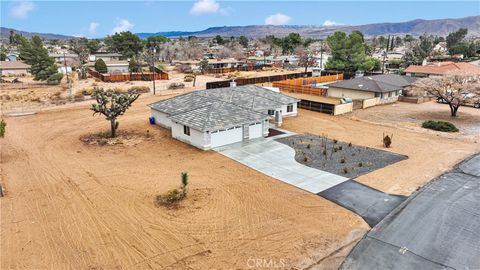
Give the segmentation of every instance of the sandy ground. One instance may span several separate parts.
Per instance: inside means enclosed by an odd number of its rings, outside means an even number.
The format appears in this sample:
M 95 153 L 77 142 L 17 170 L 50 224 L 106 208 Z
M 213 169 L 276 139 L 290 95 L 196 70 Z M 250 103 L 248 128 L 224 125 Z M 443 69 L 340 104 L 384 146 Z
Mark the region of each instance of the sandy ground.
M 347 253 L 369 228 L 362 219 L 349 211 L 326 200 L 275 180 L 211 151 L 204 152 L 170 138 L 166 130 L 148 125 L 149 110 L 145 105 L 160 98 L 143 96 L 120 120 L 120 129 L 142 132 L 149 130 L 155 139 L 132 146 L 95 146 L 83 144 L 78 138 L 83 135 L 108 129 L 108 123 L 101 117 L 92 117 L 87 105 L 47 111 L 32 116 L 7 117 L 8 128 L 6 138 L 1 140 L 1 178 L 7 195 L 0 199 L 1 242 L 0 253 L 1 269 L 106 269 L 119 268 L 142 269 L 249 269 L 255 262 L 265 267 L 273 263 L 288 268 L 307 268 L 336 269 Z M 190 175 L 189 197 L 176 209 L 157 208 L 153 202 L 155 196 L 179 185 L 180 171 L 188 171 Z M 302 110 L 298 123 L 319 118 Z M 293 119 L 287 121 L 287 126 L 295 127 Z M 320 116 L 319 123 L 325 122 Z
M 480 150 L 480 143 L 463 140 L 461 135 L 448 137 L 438 136 L 437 132 L 422 132 L 375 124 L 352 120 L 345 117 L 332 116 L 307 110 L 300 109 L 298 117 L 285 119 L 282 128 L 299 133 L 307 132 L 319 135 L 326 134 L 329 138 L 360 145 L 382 149 L 400 154 L 407 155 L 409 158 L 370 173 L 360 176 L 359 181 L 372 187 L 388 193 L 404 195 L 409 195 L 419 187 L 443 172 L 448 170 L 457 163 Z M 382 142 L 383 133 L 393 134 L 392 148 L 383 149 Z
M 355 119 L 359 119 L 367 121 L 397 126 L 419 131 L 428 132 L 420 126 L 425 120 L 436 120 L 449 121 L 458 127 L 462 138 L 480 142 L 480 109 L 464 106 L 460 107 L 457 117 L 451 117 L 448 105 L 432 101 L 427 103 L 417 104 L 399 102 L 392 104 L 372 107 L 364 110 L 356 110 L 351 114 L 346 116 Z M 458 138 L 458 134 L 452 134 L 440 132 L 430 131 L 441 136 L 453 138 Z

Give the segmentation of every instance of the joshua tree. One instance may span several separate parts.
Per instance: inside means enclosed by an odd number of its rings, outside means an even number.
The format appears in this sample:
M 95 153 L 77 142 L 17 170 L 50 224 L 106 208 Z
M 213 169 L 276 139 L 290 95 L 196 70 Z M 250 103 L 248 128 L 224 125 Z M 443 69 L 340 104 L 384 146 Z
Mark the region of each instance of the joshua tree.
M 0 138 L 4 138 L 5 133 L 6 129 L 6 125 L 7 125 L 5 121 L 3 120 L 5 119 L 1 119 L 0 124 Z
M 189 177 L 188 172 L 182 172 L 181 174 L 181 178 L 182 186 L 181 188 L 184 195 L 185 196 L 187 192 L 188 179 Z
M 96 100 L 97 104 L 92 104 L 91 110 L 93 110 L 94 114 L 103 114 L 111 123 L 111 138 L 116 137 L 116 131 L 118 128 L 119 123 L 116 121 L 117 117 L 123 115 L 125 112 L 131 105 L 139 96 L 139 94 L 131 93 L 122 93 L 116 92 L 112 90 L 105 90 L 102 88 L 95 88 L 95 89 L 92 95 Z

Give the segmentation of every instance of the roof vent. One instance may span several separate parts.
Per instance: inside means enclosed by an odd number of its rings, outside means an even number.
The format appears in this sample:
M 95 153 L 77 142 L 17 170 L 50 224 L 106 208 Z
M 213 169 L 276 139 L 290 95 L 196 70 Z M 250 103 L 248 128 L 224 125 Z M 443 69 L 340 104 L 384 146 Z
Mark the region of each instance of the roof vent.
M 366 77 L 370 80 L 372 80 L 372 77 Z
M 361 84 L 359 84 L 358 87 L 361 88 L 364 86 Z

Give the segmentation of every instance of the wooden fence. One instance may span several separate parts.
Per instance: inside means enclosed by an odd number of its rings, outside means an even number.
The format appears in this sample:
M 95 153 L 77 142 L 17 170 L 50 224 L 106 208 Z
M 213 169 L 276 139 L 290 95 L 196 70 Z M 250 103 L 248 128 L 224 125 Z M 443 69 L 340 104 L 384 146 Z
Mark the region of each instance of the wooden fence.
M 335 74 L 337 75 L 332 75 L 316 77 L 304 78 L 300 78 L 273 82 L 273 87 L 278 87 L 282 91 L 294 93 L 309 94 L 313 95 L 326 96 L 326 89 L 319 88 L 311 86 L 314 85 L 312 84 L 331 82 L 339 80 L 343 80 L 343 74 Z
M 213 74 L 220 74 L 233 72 L 242 71 L 252 71 L 256 70 L 261 69 L 264 67 L 262 66 L 246 66 L 244 67 L 226 68 L 214 68 L 208 69 L 207 68 L 206 73 Z
M 154 76 L 154 72 L 134 73 L 111 74 L 102 74 L 92 69 L 89 69 L 88 72 L 90 75 L 105 82 L 114 82 L 133 81 L 138 80 L 149 81 L 153 80 Z M 162 72 L 164 73 L 155 73 L 155 80 L 167 80 L 170 78 L 169 77 L 168 73 Z
M 302 73 L 295 73 L 278 75 L 266 76 L 250 78 L 241 78 L 235 79 L 237 86 L 263 83 L 272 82 L 291 79 L 302 77 L 311 77 L 313 73 L 309 72 L 305 73 L 301 72 Z M 229 87 L 232 80 L 225 80 L 227 81 L 222 81 L 210 82 L 206 83 L 206 88 L 209 89 L 227 87 Z

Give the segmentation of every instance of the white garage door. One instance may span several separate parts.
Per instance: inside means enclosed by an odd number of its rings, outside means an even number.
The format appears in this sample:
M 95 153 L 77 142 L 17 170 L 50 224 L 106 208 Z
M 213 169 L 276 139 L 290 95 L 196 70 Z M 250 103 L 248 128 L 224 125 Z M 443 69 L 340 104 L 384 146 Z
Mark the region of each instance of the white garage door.
M 236 128 L 213 132 L 211 134 L 211 146 L 212 148 L 221 146 L 238 142 L 242 141 L 242 130 L 241 126 Z
M 262 124 L 261 122 L 257 123 L 256 123 L 249 126 L 249 137 L 250 139 L 262 137 L 263 133 Z

